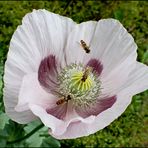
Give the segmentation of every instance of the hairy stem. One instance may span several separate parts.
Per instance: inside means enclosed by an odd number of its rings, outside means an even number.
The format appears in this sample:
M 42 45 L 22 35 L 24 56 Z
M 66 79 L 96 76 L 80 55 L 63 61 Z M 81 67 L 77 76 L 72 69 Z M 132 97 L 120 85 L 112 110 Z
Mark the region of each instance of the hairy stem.
M 43 124 L 42 124 L 38 126 L 29 133 L 23 137 L 20 138 L 13 141 L 8 141 L 7 144 L 12 144 L 23 141 L 24 140 L 28 138 L 33 135 L 33 134 L 44 126 Z

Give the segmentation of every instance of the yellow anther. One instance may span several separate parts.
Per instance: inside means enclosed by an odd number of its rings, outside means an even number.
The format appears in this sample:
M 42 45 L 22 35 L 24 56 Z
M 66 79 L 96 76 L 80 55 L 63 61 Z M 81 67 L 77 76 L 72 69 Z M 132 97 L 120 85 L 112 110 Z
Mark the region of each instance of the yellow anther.
M 83 74 L 83 72 L 77 72 L 72 75 L 71 80 L 71 86 L 80 91 L 83 92 L 91 89 L 92 85 L 93 84 L 90 76 L 89 75 L 90 73 L 90 69 L 86 69 Z

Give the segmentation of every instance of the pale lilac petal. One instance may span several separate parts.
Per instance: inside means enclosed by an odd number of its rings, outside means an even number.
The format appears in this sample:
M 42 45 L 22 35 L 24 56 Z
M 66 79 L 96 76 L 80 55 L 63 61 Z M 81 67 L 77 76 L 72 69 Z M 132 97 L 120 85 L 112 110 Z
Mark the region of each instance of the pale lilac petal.
M 86 66 L 92 67 L 92 72 L 96 73 L 98 77 L 100 75 L 103 69 L 103 65 L 102 64 L 99 60 L 95 59 L 90 59 L 87 64 Z
M 124 112 L 129 104 L 131 103 L 131 99 L 132 99 L 131 95 L 133 95 L 145 90 L 148 89 L 148 71 L 147 66 L 143 65 L 144 64 L 137 63 L 136 69 L 133 71 L 129 77 L 130 78 L 126 84 L 127 84 L 125 88 L 126 89 L 121 90 L 121 91 L 117 96 L 117 100 L 112 107 L 99 114 L 95 120 L 95 122 L 91 124 L 85 124 L 80 122 L 74 123 L 69 125 L 66 132 L 63 135 L 59 136 L 55 136 L 56 138 L 61 139 L 68 139 L 80 137 L 85 136 L 92 134 L 101 129 L 102 129 L 107 126 Z M 78 129 L 80 130 L 77 130 Z
M 6 112 L 10 118 L 20 123 L 28 123 L 36 117 L 30 112 L 21 112 L 17 113 L 14 109 L 17 104 L 18 96 L 21 85 L 24 75 L 29 74 L 34 72 L 38 72 L 38 70 L 41 60 L 51 54 L 56 55 L 58 59 L 62 61 L 60 65 L 64 66 L 65 62 L 63 54 L 64 54 L 63 50 L 65 49 L 65 45 L 67 41 L 67 36 L 71 31 L 75 24 L 71 19 L 57 15 L 58 14 L 51 13 L 45 10 L 34 10 L 33 12 L 28 14 L 23 18 L 22 23 L 17 29 L 13 35 L 10 44 L 7 60 L 5 65 L 4 82 L 4 101 L 6 108 Z M 58 40 L 58 45 L 57 43 Z
M 52 115 L 58 118 L 59 119 L 67 121 L 72 119 L 78 117 L 78 115 L 75 111 L 73 104 L 73 102 L 71 101 L 67 101 L 69 102 L 63 102 L 63 104 L 59 104 L 58 106 L 56 101 L 54 105 L 55 106 L 50 107 L 52 106 L 47 107 L 46 109 L 47 113 Z M 61 98 L 57 99 L 59 101 L 60 99 Z
M 146 65 L 142 64 L 137 62 L 136 67 L 136 68 L 131 74 L 129 77 L 129 79 L 122 89 L 116 96 L 117 96 L 117 100 L 116 101 L 111 108 L 109 108 L 106 110 L 102 112 L 97 116 L 92 124 L 85 124 L 81 122 L 78 122 L 74 124 L 69 125 L 65 133 L 64 134 L 59 136 L 55 135 L 54 137 L 58 138 L 59 139 L 67 139 L 76 138 L 89 135 L 94 133 L 102 129 L 107 126 L 122 114 L 126 109 L 131 102 L 132 100 L 132 95 L 136 94 L 148 89 L 148 69 Z M 78 129 L 80 130 L 75 130 Z
M 104 76 L 108 76 L 112 70 L 113 72 L 115 68 L 116 68 L 126 60 L 130 58 L 129 57 L 131 58 L 131 62 L 136 60 L 137 55 L 136 51 L 137 47 L 136 43 L 135 43 L 133 38 L 127 31 L 119 21 L 114 19 L 103 19 L 99 21 L 98 21 L 92 40 L 90 47 L 92 50 L 91 56 L 84 60 L 89 60 L 89 58 L 92 58 L 99 59 L 102 64 L 103 64 L 104 68 L 102 73 Z
M 45 14 L 46 12 L 46 16 L 45 16 L 47 20 L 45 20 L 45 25 L 47 28 L 47 30 L 43 33 L 48 35 L 43 39 L 48 41 L 50 38 L 50 42 L 47 43 L 47 46 L 51 53 L 60 59 L 60 61 L 63 68 L 65 65 L 65 47 L 67 43 L 67 39 L 70 32 L 72 31 L 76 24 L 72 19 L 52 13 L 48 11 L 44 10 L 42 10 Z M 41 26 L 43 27 L 42 23 Z M 48 55 L 47 53 L 45 56 Z
M 61 120 L 53 116 L 52 115 L 47 113 L 45 109 L 40 106 L 32 104 L 29 104 L 29 106 L 31 110 L 35 115 L 39 117 L 44 124 L 46 126 L 50 128 L 51 128 L 52 132 L 58 134 L 60 134 L 64 132 L 63 130 L 65 130 L 63 127 L 64 122 Z
M 79 114 L 76 113 L 75 108 L 72 101 L 68 101 L 70 102 L 66 102 L 62 104 L 58 105 L 55 103 L 56 104 L 52 107 L 50 106 L 46 108 L 47 113 L 52 115 L 56 117 L 61 120 L 68 121 L 73 120 L 75 118 L 79 117 Z
M 136 52 L 137 46 L 135 43 L 133 38 L 122 25 L 119 21 L 112 19 L 105 19 L 100 21 L 100 23 L 97 27 L 94 37 L 100 39 L 101 42 L 93 42 L 92 45 L 96 48 L 97 48 L 96 52 L 93 57 L 96 57 L 98 51 L 98 56 L 97 56 L 102 63 L 103 65 L 103 70 L 101 76 L 102 88 L 102 93 L 110 95 L 118 93 L 119 90 L 122 86 L 127 80 L 130 73 L 134 68 L 135 70 L 137 53 Z
M 48 55 L 51 54 L 56 55 L 61 62 L 64 62 L 64 58 L 63 56 L 65 47 L 67 40 L 68 35 L 71 31 L 75 25 L 75 22 L 74 22 L 70 19 L 69 18 L 58 15 L 45 10 L 35 10 L 31 13 L 30 13 L 23 18 L 22 25 L 18 27 L 15 34 L 18 34 L 19 37 L 24 39 L 25 40 L 25 44 L 28 48 L 24 50 L 30 50 L 31 54 L 38 53 L 40 57 L 38 58 L 43 59 Z M 58 43 L 57 45 L 57 41 L 58 39 Z M 18 40 L 19 42 L 21 41 L 19 40 Z M 22 45 L 24 45 L 23 42 Z
M 86 53 L 82 47 L 80 43 L 80 40 L 84 40 L 88 46 L 90 45 L 93 34 L 94 36 L 95 29 L 97 22 L 93 21 L 87 21 L 89 22 L 80 23 L 82 24 L 77 24 L 69 35 L 67 42 L 66 51 L 65 49 L 66 54 L 66 58 L 67 64 L 74 63 L 74 62 L 79 63 L 79 62 L 83 63 L 83 59 L 86 55 L 86 58 L 89 57 L 90 54 L 86 54 Z
M 41 106 L 46 108 L 48 106 L 52 106 L 56 101 L 56 97 L 48 93 L 46 93 L 46 91 L 41 87 L 37 78 L 37 73 L 33 73 L 31 74 L 25 75 L 23 79 L 22 83 L 18 97 L 18 103 L 16 107 L 15 106 L 16 111 L 23 112 L 21 111 L 29 110 L 29 108 L 28 104 L 33 103 L 31 104 L 36 104 L 41 105 Z
M 57 136 L 61 135 L 66 131 L 68 126 L 72 123 L 79 121 L 85 124 L 85 123 L 90 124 L 94 121 L 95 117 L 93 116 L 91 116 L 85 119 L 85 120 L 82 118 L 78 116 L 73 118 L 69 120 L 64 121 L 57 118 L 50 114 L 48 114 L 46 110 L 40 106 L 32 104 L 29 104 L 29 106 L 32 112 L 41 119 L 41 120 L 45 125 L 46 126 L 50 128 L 50 134 L 54 136 L 56 135 Z
M 67 111 L 66 115 L 65 120 L 68 120 L 66 121 L 73 119 L 73 118 L 77 118 L 79 115 L 76 113 L 75 108 L 72 101 L 69 101 L 67 105 Z
M 48 92 L 52 93 L 57 92 L 58 86 L 59 88 L 58 79 L 58 70 L 57 70 L 60 66 L 59 64 L 55 58 L 55 56 L 51 55 L 49 55 L 49 56 L 42 60 L 39 67 L 38 74 L 38 79 L 42 87 L 46 89 Z
M 90 135 L 90 132 L 88 128 L 87 129 L 88 125 L 87 123 L 83 123 L 80 121 L 76 121 L 71 123 L 70 123 L 68 127 L 67 128 L 66 132 L 64 134 L 60 135 L 58 135 L 52 134 L 50 130 L 49 129 L 49 134 L 50 134 L 57 139 L 70 139 L 82 137 L 82 136 L 86 136 Z M 91 123 L 90 125 L 92 125 Z
M 141 63 L 137 62 L 136 64 L 136 68 L 131 72 L 128 79 L 126 83 L 122 86 L 121 91 L 123 90 L 127 93 L 126 94 L 132 95 L 130 96 L 137 94 L 146 90 L 148 90 L 148 66 L 145 65 Z
M 65 133 L 62 135 L 52 135 L 56 138 L 61 139 L 69 139 L 76 138 L 84 136 L 87 136 L 94 133 L 107 126 L 119 116 L 122 114 L 130 103 L 131 101 L 131 97 L 128 96 L 128 95 L 121 93 L 117 95 L 117 99 L 116 101 L 111 108 L 109 108 L 106 110 L 102 112 L 97 116 L 95 116 L 95 118 L 91 124 L 81 122 L 77 122 L 74 124 L 70 124 L 67 129 Z M 80 130 L 77 130 L 78 129 Z
M 85 63 L 85 64 L 92 59 L 96 59 L 96 60 L 100 61 L 103 66 L 103 69 L 101 75 L 101 81 L 103 85 L 103 91 L 104 94 L 108 94 L 111 96 L 117 93 L 119 88 L 123 85 L 128 78 L 129 73 L 135 68 L 136 64 L 137 53 L 136 52 L 137 46 L 135 43 L 133 38 L 122 25 L 119 21 L 112 19 L 104 19 L 97 22 L 93 22 L 91 21 L 82 23 L 76 26 L 70 34 L 68 40 L 68 42 L 66 48 L 66 53 L 67 63 L 69 64 L 73 62 L 80 63 L 78 62 Z M 80 40 L 84 40 L 90 47 L 91 51 L 89 54 L 85 53 L 85 52 L 80 44 Z
M 116 100 L 116 96 L 112 96 L 112 97 L 101 98 L 97 100 L 96 104 L 95 104 L 88 106 L 83 107 L 79 106 L 78 106 L 75 108 L 77 113 L 82 117 L 85 118 L 92 115 L 96 116 L 98 115 L 102 112 L 108 109 L 109 108 L 111 108 L 113 104 L 114 104 Z
M 135 68 L 136 64 L 136 60 L 137 54 L 136 52 L 137 46 L 135 43 L 133 38 L 122 25 L 116 20 L 111 19 L 107 20 L 102 20 L 100 24 L 100 30 L 102 27 L 102 30 L 106 31 L 106 35 L 105 33 L 103 37 L 103 41 L 108 43 L 103 49 L 101 53 L 100 54 L 100 59 L 103 64 L 104 68 L 103 68 L 101 81 L 102 83 L 102 93 L 111 95 L 114 94 L 118 93 L 119 90 L 125 82 L 126 82 L 131 71 Z M 103 44 L 99 45 L 97 42 L 96 45 L 97 43 L 100 48 Z M 110 28 L 107 27 L 111 26 L 110 27 Z
M 20 90 L 18 102 L 17 106 L 15 108 L 16 111 L 21 112 L 27 110 L 29 110 L 29 104 L 34 104 L 38 105 L 42 107 L 46 110 L 48 114 L 51 114 L 56 117 L 60 119 L 62 119 L 66 116 L 67 108 L 67 102 L 66 104 L 58 105 L 56 103 L 59 98 L 48 93 L 41 87 L 37 78 L 37 73 L 31 73 L 33 74 L 29 74 L 25 76 L 24 76 L 22 84 Z
M 15 65 L 10 62 L 10 60 L 7 60 L 5 67 L 4 83 L 4 87 L 5 86 L 3 90 L 4 94 L 4 99 L 5 111 L 9 117 L 13 120 L 19 122 L 17 123 L 25 124 L 38 118 L 34 115 L 33 115 L 31 111 L 26 111 L 19 113 L 15 111 L 15 106 L 17 105 L 18 101 L 19 90 L 21 86 L 21 80 L 24 74 L 24 72 L 20 69 L 18 69 Z
M 26 15 L 22 21 L 22 25 L 18 27 L 11 40 L 8 56 L 5 67 L 4 84 L 4 103 L 6 108 L 6 112 L 11 119 L 20 123 L 27 123 L 35 119 L 40 118 L 45 125 L 50 128 L 49 133 L 56 138 L 61 139 L 68 139 L 86 136 L 106 127 L 114 120 L 123 113 L 131 101 L 132 95 L 139 93 L 148 88 L 148 67 L 135 61 L 137 56 L 136 51 L 137 47 L 132 37 L 120 23 L 113 19 L 105 19 L 98 22 L 90 21 L 77 25 L 70 19 L 49 12 L 45 10 L 35 10 L 31 13 Z M 42 85 L 49 92 L 56 92 L 57 86 L 57 73 L 67 64 L 74 63 L 78 63 L 80 62 L 85 65 L 88 65 L 93 68 L 93 71 L 97 73 L 101 82 L 101 96 L 113 96 L 108 98 L 99 100 L 93 108 L 83 108 L 78 107 L 74 110 L 73 104 L 69 102 L 59 105 L 55 105 L 58 98 L 46 92 L 41 86 Z M 84 40 L 91 50 L 90 53 L 86 53 L 80 44 L 80 40 Z M 61 64 L 58 66 L 56 61 Z
M 56 105 L 56 106 L 51 108 L 51 107 L 46 109 L 47 113 L 52 115 L 61 120 L 65 118 L 66 117 L 67 109 L 67 105 L 69 104 L 65 103 L 60 105 Z
M 106 110 L 100 113 L 91 124 L 85 123 L 80 121 L 72 122 L 69 125 L 68 123 L 67 130 L 61 135 L 60 135 L 52 133 L 52 136 L 59 139 L 68 139 L 80 137 L 85 136 L 92 134 L 101 129 L 102 129 L 107 126 L 119 116 L 124 112 L 127 107 L 131 102 L 131 94 L 129 94 L 129 89 L 124 88 L 126 89 L 122 90 L 118 95 L 117 93 L 117 99 L 116 101 L 111 108 L 109 108 Z M 142 86 L 142 89 L 146 89 L 148 88 L 147 83 L 147 79 L 148 75 L 144 75 L 147 74 L 147 67 L 143 65 L 138 63 L 138 65 L 137 63 L 138 70 L 140 65 L 140 70 L 141 76 L 143 75 L 146 76 L 141 79 L 143 83 L 145 82 L 146 86 L 145 84 L 143 88 Z M 128 83 L 132 85 L 127 86 L 129 87 L 131 86 L 130 90 L 133 86 L 132 83 Z M 136 92 L 138 88 L 138 87 L 137 83 L 136 86 Z M 141 91 L 141 85 L 139 88 L 140 92 Z M 138 78 L 138 71 L 137 73 L 137 78 Z M 78 129 L 80 130 L 77 130 Z
M 108 94 L 110 96 L 118 93 L 119 91 L 126 82 L 127 81 L 131 71 L 136 67 L 136 63 L 132 58 L 133 55 L 132 55 L 129 57 L 123 62 L 118 66 L 111 72 L 106 76 L 103 75 L 103 70 L 100 78 L 101 84 L 102 89 L 101 90 L 102 94 Z

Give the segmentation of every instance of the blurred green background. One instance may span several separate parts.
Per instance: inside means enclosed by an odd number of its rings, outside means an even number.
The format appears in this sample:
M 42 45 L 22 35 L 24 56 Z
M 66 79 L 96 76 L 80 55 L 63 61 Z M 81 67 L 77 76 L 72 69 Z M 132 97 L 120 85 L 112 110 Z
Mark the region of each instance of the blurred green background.
M 45 127 L 39 130 L 34 134 L 25 140 L 13 143 L 9 142 L 24 136 L 40 124 L 37 122 L 33 122 L 27 125 L 20 125 L 10 120 L 4 113 L 3 98 L 2 90 L 3 86 L 3 73 L 4 65 L 9 46 L 10 39 L 15 30 L 17 26 L 21 24 L 21 20 L 26 13 L 30 12 L 34 9 L 41 9 L 43 8 L 48 10 L 71 18 L 75 21 L 79 23 L 84 21 L 93 20 L 98 20 L 102 18 L 115 18 L 119 20 L 123 25 L 133 36 L 138 46 L 138 61 L 142 62 L 148 65 L 148 2 L 144 1 L 84 1 L 68 1 L 56 1 L 52 2 L 44 1 L 0 1 L 0 147 L 67 147 L 144 147 L 148 146 L 148 91 L 140 94 L 133 97 L 133 101 L 132 102 L 124 113 L 120 117 L 107 127 L 103 130 L 99 131 L 95 134 L 89 136 L 71 140 L 62 140 L 58 141 L 47 134 L 47 128 Z

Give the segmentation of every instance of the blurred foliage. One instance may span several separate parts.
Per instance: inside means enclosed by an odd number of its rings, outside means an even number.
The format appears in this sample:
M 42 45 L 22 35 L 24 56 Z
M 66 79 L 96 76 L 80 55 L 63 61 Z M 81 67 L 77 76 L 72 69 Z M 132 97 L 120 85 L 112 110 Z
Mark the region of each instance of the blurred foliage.
M 16 29 L 18 25 L 20 25 L 23 17 L 26 13 L 30 12 L 34 9 L 45 9 L 71 18 L 75 21 L 79 23 L 84 21 L 93 20 L 98 20 L 102 18 L 114 18 L 118 19 L 133 36 L 138 46 L 138 61 L 148 64 L 148 14 L 147 16 L 148 8 L 148 2 L 144 1 L 88 1 L 63 0 L 63 1 L 20 1 L 0 1 L 0 147 L 61 147 L 85 147 L 89 146 L 96 147 L 144 147 L 148 146 L 148 112 L 147 108 L 148 104 L 148 91 L 135 96 L 131 104 L 123 114 L 111 124 L 103 130 L 99 131 L 95 134 L 85 137 L 75 139 L 71 140 L 61 140 L 60 142 L 48 135 L 46 127 L 42 128 L 36 132 L 30 137 L 23 141 L 12 144 L 9 142 L 24 136 L 30 132 L 39 125 L 39 122 L 33 122 L 27 125 L 21 125 L 14 122 L 9 119 L 4 112 L 4 107 L 2 97 L 3 80 L 4 62 L 5 62 L 10 40 L 12 35 Z

